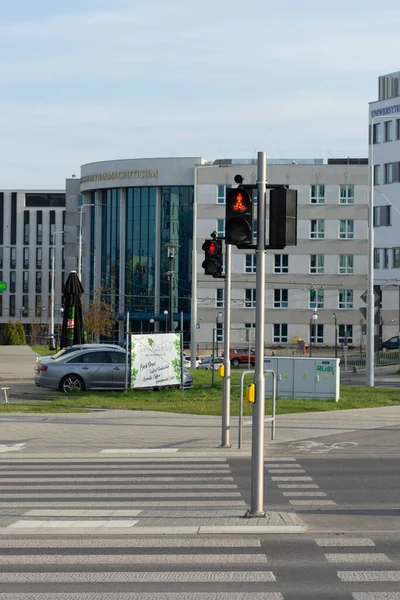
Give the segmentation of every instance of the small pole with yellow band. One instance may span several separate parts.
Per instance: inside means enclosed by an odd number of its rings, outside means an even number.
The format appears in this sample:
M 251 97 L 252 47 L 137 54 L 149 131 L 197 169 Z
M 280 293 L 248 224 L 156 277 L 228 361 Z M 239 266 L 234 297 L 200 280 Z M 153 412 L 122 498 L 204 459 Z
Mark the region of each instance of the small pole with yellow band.
M 218 369 L 218 375 L 222 378 L 224 377 L 225 373 L 225 368 L 224 364 L 221 364 Z
M 246 398 L 247 402 L 251 403 L 255 403 L 255 385 L 254 383 L 247 385 L 246 394 Z

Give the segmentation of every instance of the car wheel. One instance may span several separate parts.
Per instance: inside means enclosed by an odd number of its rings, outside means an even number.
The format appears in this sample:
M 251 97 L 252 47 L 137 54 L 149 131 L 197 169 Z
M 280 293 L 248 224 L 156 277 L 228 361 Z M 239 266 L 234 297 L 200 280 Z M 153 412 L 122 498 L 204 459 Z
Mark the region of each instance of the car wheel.
M 78 391 L 82 391 L 86 388 L 83 381 L 82 378 L 76 375 L 70 375 L 63 377 L 60 383 L 60 391 L 65 393 L 69 393 Z
M 240 365 L 240 360 L 236 358 L 237 359 L 233 359 L 231 362 L 232 366 L 236 366 L 235 367 Z

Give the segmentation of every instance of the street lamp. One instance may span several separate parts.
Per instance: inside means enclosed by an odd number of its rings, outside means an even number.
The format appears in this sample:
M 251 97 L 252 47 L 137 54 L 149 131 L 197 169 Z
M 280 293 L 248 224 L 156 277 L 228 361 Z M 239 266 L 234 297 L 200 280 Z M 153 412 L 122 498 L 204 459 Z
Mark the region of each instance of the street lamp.
M 165 330 L 167 333 L 168 329 L 168 310 L 164 310 L 164 312 L 166 323 Z
M 310 357 L 312 357 L 312 342 L 313 334 L 316 340 L 315 330 L 316 324 L 316 323 L 318 319 L 317 309 L 315 308 L 314 307 L 312 316 L 310 320 Z
M 219 318 L 220 320 L 223 316 L 223 314 L 222 312 L 218 312 L 216 318 L 216 356 L 218 359 L 218 350 L 219 352 L 218 345 L 218 328 Z
M 57 329 L 57 335 L 56 352 L 57 350 L 57 349 L 60 344 L 60 325 L 62 325 L 62 319 L 64 311 L 64 307 L 60 307 L 59 312 L 59 323 Z
M 332 316 L 334 318 L 335 330 L 335 358 L 339 357 L 338 356 L 338 350 L 337 343 L 338 339 L 337 332 L 337 317 L 336 313 L 333 313 Z
M 20 309 L 20 320 L 21 322 L 22 318 L 24 315 L 25 310 L 26 310 L 24 306 L 23 305 Z
M 152 317 L 149 321 L 152 326 L 153 326 L 153 331 L 154 333 L 155 323 L 155 319 L 153 318 Z
M 79 207 L 80 209 L 80 215 L 79 236 L 79 245 L 78 266 L 78 276 L 81 282 L 82 276 L 82 219 L 83 211 L 84 207 L 89 206 L 95 206 L 95 204 L 93 203 L 84 203 Z
M 62 230 L 53 232 L 52 257 L 51 285 L 51 297 L 50 320 L 49 343 L 49 350 L 55 350 L 54 333 L 54 329 L 55 295 L 55 244 L 56 236 L 60 234 L 65 234 Z
M 171 333 L 173 331 L 173 315 L 174 311 L 173 300 L 173 274 L 174 276 L 173 267 L 173 263 L 175 255 L 175 252 L 179 245 L 171 243 L 166 244 L 168 254 L 169 266 L 169 272 L 167 273 L 169 281 L 169 306 L 170 324 L 169 328 Z

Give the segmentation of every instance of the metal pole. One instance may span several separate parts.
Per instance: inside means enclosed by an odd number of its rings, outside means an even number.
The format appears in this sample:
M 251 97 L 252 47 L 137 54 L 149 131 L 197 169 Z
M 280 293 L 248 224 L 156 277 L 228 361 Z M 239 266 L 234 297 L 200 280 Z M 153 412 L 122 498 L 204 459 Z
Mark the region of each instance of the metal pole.
M 170 332 L 173 332 L 173 321 L 174 323 L 173 314 L 173 262 L 174 258 L 173 254 L 170 254 L 169 257 L 170 266 L 169 281 L 169 322 L 170 320 L 169 326 Z
M 126 348 L 125 369 L 125 393 L 129 392 L 128 391 L 128 375 L 129 359 L 128 361 L 129 356 L 130 342 L 129 336 L 130 324 L 129 320 L 130 316 L 129 317 L 129 312 L 127 312 L 126 323 L 126 343 L 125 350 Z
M 183 311 L 181 311 L 180 316 L 180 327 L 181 331 L 180 336 L 180 352 L 181 372 L 181 390 L 183 390 Z
M 80 281 L 81 281 L 82 273 L 82 224 L 83 204 L 80 208 L 80 214 L 79 235 L 79 244 L 78 265 L 78 276 Z
M 335 358 L 339 357 L 338 356 L 338 348 L 337 341 L 338 343 L 337 328 L 337 317 L 335 314 Z
M 218 332 L 218 315 L 216 318 L 216 325 L 215 332 L 216 330 L 215 338 L 215 342 L 216 358 L 218 358 L 219 354 L 219 349 Z
M 193 207 L 193 231 L 192 254 L 192 274 L 191 297 L 191 333 L 190 337 L 191 353 L 191 368 L 196 368 L 197 342 L 196 343 L 197 333 L 196 327 L 197 321 L 197 172 L 199 167 L 195 165 L 194 172 L 194 184 Z
M 222 436 L 221 447 L 226 448 L 231 447 L 230 440 L 230 397 L 231 375 L 230 350 L 231 300 L 231 244 L 225 244 L 225 281 L 224 300 L 225 304 L 224 323 L 224 367 L 223 390 L 222 413 Z
M 310 318 L 310 337 L 309 352 L 309 356 L 312 357 L 312 321 Z
M 212 387 L 214 387 L 214 377 L 215 373 L 214 368 L 215 350 L 215 341 L 216 331 L 213 327 L 212 340 Z
M 252 416 L 252 469 L 251 492 L 251 507 L 248 516 L 264 516 L 264 432 L 265 398 L 264 355 L 265 299 L 266 252 L 265 248 L 266 198 L 266 152 L 258 152 L 257 161 L 258 202 L 257 209 L 257 240 L 256 261 L 257 265 L 256 276 L 256 332 L 255 355 L 255 374 L 254 378 L 255 388 L 255 401 Z
M 370 188 L 368 214 L 368 278 L 367 301 L 367 374 L 366 382 L 367 386 L 374 387 L 374 366 L 375 342 L 374 337 L 375 332 L 374 319 L 374 229 L 373 225 L 374 203 L 374 156 L 373 152 L 374 144 L 374 132 L 373 130 L 374 118 L 371 122 L 370 157 Z
M 55 274 L 55 234 L 53 234 L 52 258 L 52 265 L 51 278 L 52 278 L 51 285 L 51 297 L 50 302 L 51 300 L 50 315 L 50 329 L 49 342 L 52 346 L 54 342 L 54 320 L 55 298 L 54 300 L 55 288 L 54 282 Z

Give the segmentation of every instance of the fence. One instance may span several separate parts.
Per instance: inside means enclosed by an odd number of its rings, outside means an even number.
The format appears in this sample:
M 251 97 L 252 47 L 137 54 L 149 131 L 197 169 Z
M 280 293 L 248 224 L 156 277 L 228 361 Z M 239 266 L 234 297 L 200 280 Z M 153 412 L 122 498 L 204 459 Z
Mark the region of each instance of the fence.
M 395 365 L 400 363 L 400 350 L 394 350 L 392 351 L 380 351 L 375 353 L 375 367 Z M 352 354 L 354 353 L 347 353 L 347 357 L 344 353 L 340 355 L 340 365 L 344 369 L 347 361 L 347 368 L 350 369 L 354 367 L 361 368 L 361 369 L 366 368 L 366 354 L 364 353 Z

